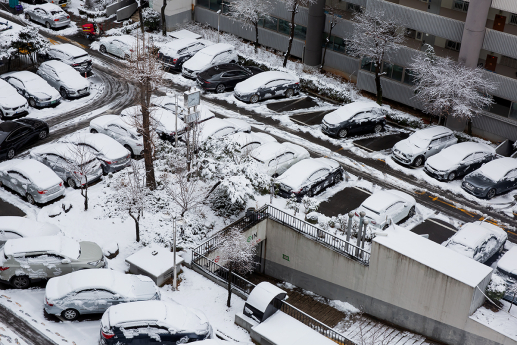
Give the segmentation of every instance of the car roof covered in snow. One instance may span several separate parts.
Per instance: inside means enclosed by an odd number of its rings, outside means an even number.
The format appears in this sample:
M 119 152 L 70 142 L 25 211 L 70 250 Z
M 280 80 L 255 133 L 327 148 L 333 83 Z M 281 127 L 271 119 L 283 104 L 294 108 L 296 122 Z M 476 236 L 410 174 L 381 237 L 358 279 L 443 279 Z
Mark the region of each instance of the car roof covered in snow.
M 283 79 L 288 80 L 295 82 L 299 82 L 299 78 L 291 74 L 286 72 L 276 71 L 266 71 L 255 75 L 243 81 L 238 83 L 235 87 L 235 91 L 238 93 L 246 93 L 253 92 L 270 81 Z
M 17 107 L 23 105 L 27 103 L 27 101 L 24 97 L 20 95 L 14 87 L 4 80 L 0 78 L 0 104 L 1 104 L 7 107 Z
M 414 134 L 423 139 L 429 139 L 429 140 L 437 136 L 440 136 L 446 134 L 453 134 L 452 130 L 446 127 L 442 126 L 432 126 L 427 128 L 416 131 Z
M 384 236 L 376 236 L 372 241 L 391 249 L 424 265 L 471 287 L 475 287 L 483 281 L 492 272 L 491 268 L 442 246 L 419 235 L 397 225 L 393 225 L 383 232 Z
M 298 154 L 302 154 L 308 150 L 298 145 L 287 142 L 282 143 L 274 142 L 269 142 L 257 148 L 250 152 L 250 156 L 260 161 L 265 163 L 274 158 L 278 156 L 278 155 L 287 151 L 293 151 Z
M 150 108 L 152 112 L 152 117 L 157 123 L 163 127 L 162 129 L 170 132 L 174 132 L 176 127 L 176 117 L 174 113 L 169 110 L 163 108 L 159 106 L 154 107 Z M 128 116 L 141 116 L 141 106 L 137 105 L 124 109 L 121 113 L 121 117 Z M 183 130 L 186 126 L 182 120 L 178 118 L 178 125 L 177 127 L 178 131 Z
M 44 62 L 40 65 L 47 65 L 53 68 L 57 71 L 59 72 L 64 71 L 68 72 L 73 71 L 75 71 L 75 69 L 69 65 L 60 61 L 56 60 L 49 60 Z
M 497 264 L 497 267 L 507 273 L 510 273 L 514 275 L 517 275 L 517 246 L 514 246 L 504 254 Z
M 265 133 L 252 133 L 238 132 L 228 136 L 228 139 L 236 143 L 241 147 L 242 147 L 250 143 L 259 142 L 261 145 L 270 142 L 276 142 L 276 139 L 270 135 Z
M 481 244 L 494 235 L 498 240 L 502 241 L 507 237 L 507 233 L 502 229 L 495 225 L 486 222 L 480 221 L 476 221 L 478 222 L 467 223 L 462 226 L 462 228 L 451 237 L 447 245 L 454 243 L 459 244 L 466 248 L 474 249 L 478 248 Z M 455 245 L 454 250 L 459 249 Z
M 235 48 L 233 45 L 225 43 L 217 43 L 204 48 L 200 50 L 195 54 L 197 55 L 198 53 L 205 54 L 211 56 L 215 55 L 222 52 L 229 50 L 234 50 Z
M 182 39 L 178 39 L 168 42 L 159 49 L 164 53 L 171 52 L 173 53 L 188 46 L 193 43 L 198 41 L 197 39 L 191 38 L 180 38 Z
M 48 252 L 63 255 L 71 259 L 77 259 L 80 254 L 80 244 L 73 239 L 62 236 L 39 236 L 35 237 L 31 237 L 9 240 L 5 243 L 4 250 L 5 255 L 14 255 L 35 252 Z
M 100 127 L 104 127 L 108 125 L 113 124 L 119 125 L 125 128 L 130 130 L 132 134 L 137 135 L 138 135 L 138 133 L 136 129 L 131 122 L 127 119 L 118 115 L 104 115 L 96 118 L 90 121 L 90 124 L 94 124 Z
M 21 173 L 26 177 L 30 179 L 36 186 L 42 189 L 46 189 L 54 186 L 62 182 L 61 178 L 51 169 L 38 161 L 33 159 L 13 159 L 11 160 L 0 163 L 0 170 L 5 172 L 12 169 Z
M 201 141 L 205 140 L 212 135 L 217 132 L 217 131 L 226 127 L 231 127 L 235 129 L 233 130 L 237 130 L 236 125 L 231 122 L 218 118 L 212 118 L 202 123 L 200 132 L 199 137 Z
M 366 199 L 361 205 L 367 208 L 380 213 L 385 210 L 396 202 L 399 201 L 406 201 L 408 200 L 402 197 L 394 190 L 383 190 L 375 192 Z
M 176 39 L 176 40 L 183 39 L 189 39 L 196 40 L 202 37 L 202 36 L 196 33 L 183 29 L 182 30 L 178 30 L 173 32 L 169 32 L 168 35 L 169 36 Z
M 107 37 L 108 39 L 113 40 L 118 40 L 122 42 L 131 47 L 135 45 L 136 45 L 136 39 L 134 36 L 128 35 L 121 35 L 119 36 L 115 36 Z
M 36 74 L 32 72 L 28 71 L 16 71 L 12 72 L 9 72 L 2 75 L 2 79 L 3 78 L 10 76 L 14 77 L 22 81 L 23 82 L 30 82 L 36 80 L 40 80 L 41 78 Z
M 48 49 L 57 50 L 63 52 L 73 57 L 83 56 L 84 55 L 88 55 L 88 53 L 84 50 L 70 43 L 66 43 L 62 44 L 53 45 Z
M 322 157 L 320 158 L 310 158 L 304 159 L 296 163 L 285 171 L 283 174 L 276 179 L 276 182 L 281 183 L 290 187 L 294 190 L 298 190 L 311 175 L 318 170 L 323 169 L 333 170 L 339 167 L 339 163 L 334 160 L 327 158 Z
M 517 159 L 508 157 L 503 157 L 505 158 L 496 159 L 485 164 L 475 171 L 475 173 L 480 173 L 485 176 L 491 180 L 496 182 L 502 179 L 510 170 L 517 169 Z
M 48 11 L 60 11 L 65 12 L 60 6 L 50 3 L 43 3 L 45 4 L 38 5 L 33 8 L 37 8 L 36 7 L 42 8 Z
M 487 144 L 474 142 L 463 142 L 451 146 L 445 149 L 438 153 L 435 157 L 443 158 L 444 157 L 452 159 L 456 161 L 460 161 L 468 155 L 472 153 L 481 151 L 484 152 L 490 152 L 495 153 L 495 149 Z
M 323 120 L 330 124 L 337 124 L 345 121 L 351 119 L 355 115 L 360 112 L 368 111 L 380 107 L 377 103 L 369 101 L 357 101 L 345 105 L 340 107 L 332 112 L 324 116 Z
M 115 160 L 123 158 L 129 154 L 128 150 L 118 142 L 112 138 L 104 134 L 98 133 L 76 133 L 69 137 L 67 140 L 73 143 L 90 145 L 109 159 Z
M 13 216 L 0 216 L 0 230 L 5 231 L 12 231 L 17 233 L 23 236 L 23 237 L 38 236 L 56 235 L 60 233 L 60 229 L 56 226 L 52 224 L 37 221 L 23 217 Z
M 94 154 L 88 151 L 83 151 L 76 145 L 72 143 L 57 142 L 39 146 L 30 151 L 31 155 L 55 154 L 60 156 L 71 162 L 84 163 L 88 162 L 96 158 Z

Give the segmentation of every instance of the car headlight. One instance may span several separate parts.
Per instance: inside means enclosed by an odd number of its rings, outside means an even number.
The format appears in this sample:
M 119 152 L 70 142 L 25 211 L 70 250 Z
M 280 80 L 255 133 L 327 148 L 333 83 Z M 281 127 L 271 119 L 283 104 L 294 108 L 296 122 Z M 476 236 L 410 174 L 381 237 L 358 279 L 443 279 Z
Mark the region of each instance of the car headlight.
M 13 108 L 4 107 L 4 110 L 10 111 L 8 110 L 13 110 Z
M 324 123 L 327 127 L 331 128 L 335 128 L 339 126 L 339 124 L 336 124 Z

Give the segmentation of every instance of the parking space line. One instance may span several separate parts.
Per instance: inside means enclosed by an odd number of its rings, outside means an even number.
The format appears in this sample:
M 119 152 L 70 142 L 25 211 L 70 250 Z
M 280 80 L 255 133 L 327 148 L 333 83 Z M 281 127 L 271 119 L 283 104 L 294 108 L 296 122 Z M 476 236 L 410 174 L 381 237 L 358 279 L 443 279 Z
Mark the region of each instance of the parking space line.
M 290 119 L 295 122 L 296 122 L 305 126 L 309 126 L 309 125 L 304 123 L 304 122 L 291 118 Z
M 371 152 L 375 152 L 374 151 L 368 148 L 361 145 L 357 144 L 355 142 L 352 144 L 365 150 L 366 150 L 371 153 Z
M 306 98 L 304 97 L 301 98 L 291 103 L 287 104 L 280 108 L 276 110 L 273 110 L 278 113 L 280 111 L 289 106 L 291 106 L 304 100 L 306 100 Z
M 50 38 L 48 38 L 48 41 L 53 45 L 57 45 L 61 43 Z
M 372 193 L 361 188 L 354 186 L 352 187 L 358 190 L 367 194 L 372 195 Z
M 451 230 L 455 232 L 459 231 L 457 230 L 452 228 L 444 225 L 430 218 L 426 219 L 426 220 L 430 221 L 447 229 Z
M 416 194 L 420 195 L 424 195 L 428 192 L 424 191 L 422 192 L 412 191 Z
M 55 37 L 57 37 L 68 42 L 77 46 L 84 49 L 88 48 L 86 46 L 79 43 L 75 41 L 63 36 L 58 35 Z

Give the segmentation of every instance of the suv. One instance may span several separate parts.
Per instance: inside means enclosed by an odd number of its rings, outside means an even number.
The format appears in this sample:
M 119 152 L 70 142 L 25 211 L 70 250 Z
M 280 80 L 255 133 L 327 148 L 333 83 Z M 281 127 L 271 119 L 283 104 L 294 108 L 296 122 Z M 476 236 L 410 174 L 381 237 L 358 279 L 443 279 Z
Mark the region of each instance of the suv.
M 183 39 L 179 39 L 169 42 L 159 49 L 159 59 L 163 61 L 164 65 L 166 71 L 174 70 L 181 71 L 182 65 L 196 53 L 200 50 L 212 44 L 211 42 L 205 40 L 201 40 L 189 38 L 185 38 Z
M 363 132 L 371 132 L 378 133 L 382 131 L 386 124 L 386 118 L 382 109 L 379 105 L 373 102 L 353 102 L 337 109 L 324 117 L 321 126 L 322 132 L 330 136 L 344 138 L 351 134 L 355 134 Z
M 98 268 L 104 268 L 107 264 L 103 255 L 102 250 L 96 243 L 83 241 L 78 242 L 70 238 L 59 236 L 41 236 L 8 240 L 5 244 L 3 250 L 4 257 L 0 269 L 0 280 L 9 283 L 14 287 L 20 289 L 28 288 L 32 282 L 53 277 L 62 275 L 83 269 Z
M 53 45 L 49 48 L 47 54 L 47 58 L 53 60 L 57 60 L 69 65 L 81 73 L 81 74 L 90 72 L 92 69 L 92 60 L 88 53 L 84 50 L 74 45 L 69 43 L 64 43 L 66 44 Z

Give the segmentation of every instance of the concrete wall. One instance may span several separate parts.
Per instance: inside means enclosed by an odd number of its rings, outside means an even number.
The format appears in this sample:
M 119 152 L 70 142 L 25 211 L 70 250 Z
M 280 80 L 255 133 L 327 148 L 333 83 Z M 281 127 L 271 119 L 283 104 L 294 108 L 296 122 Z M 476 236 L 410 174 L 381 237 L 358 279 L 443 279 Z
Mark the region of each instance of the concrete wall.
M 192 11 L 194 4 L 194 0 L 165 0 L 167 3 L 165 11 L 166 25 L 167 31 L 172 31 L 182 25 L 192 21 Z M 161 13 L 161 9 L 164 0 L 152 0 L 149 5 L 157 12 Z

